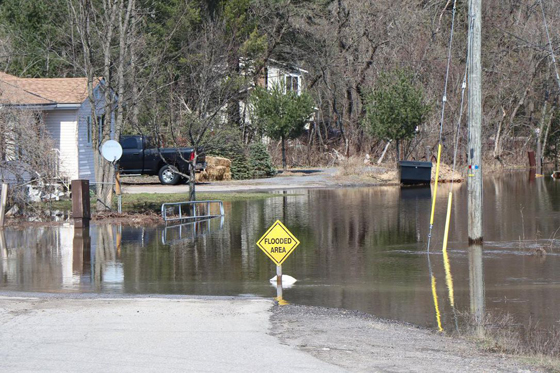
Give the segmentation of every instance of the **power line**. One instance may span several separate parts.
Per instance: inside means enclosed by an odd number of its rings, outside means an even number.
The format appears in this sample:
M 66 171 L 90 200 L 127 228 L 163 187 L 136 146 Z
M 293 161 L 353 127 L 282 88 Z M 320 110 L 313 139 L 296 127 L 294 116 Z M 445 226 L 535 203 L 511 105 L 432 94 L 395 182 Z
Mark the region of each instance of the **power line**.
M 550 36 L 547 22 L 544 7 L 543 1 L 539 0 L 539 4 L 540 3 L 543 20 L 545 27 L 548 43 L 550 50 L 551 55 L 553 64 L 554 66 L 557 83 L 560 90 L 560 77 L 556 64 L 556 60 L 555 55 Z

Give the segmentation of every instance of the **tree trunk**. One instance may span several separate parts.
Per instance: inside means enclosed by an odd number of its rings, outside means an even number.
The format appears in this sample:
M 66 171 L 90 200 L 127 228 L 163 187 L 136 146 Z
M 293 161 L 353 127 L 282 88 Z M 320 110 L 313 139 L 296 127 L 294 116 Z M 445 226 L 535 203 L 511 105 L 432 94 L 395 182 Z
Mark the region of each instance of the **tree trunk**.
M 377 162 L 378 165 L 382 163 L 383 160 L 388 148 L 390 145 L 392 141 L 393 140 L 389 140 L 386 145 L 383 151 L 381 156 Z
M 196 180 L 196 174 L 195 170 L 196 164 L 196 160 L 197 156 L 192 162 L 189 163 L 189 201 L 196 201 L 196 192 L 195 188 Z
M 495 140 L 493 155 L 494 158 L 499 160 L 500 159 L 501 151 L 501 136 L 503 124 L 507 114 L 503 107 L 502 108 L 502 117 L 499 122 L 498 124 L 498 128 L 496 133 Z
M 543 154 L 543 140 L 545 133 L 544 133 L 546 119 L 547 103 L 546 99 L 543 104 L 538 132 L 536 137 L 537 143 L 537 148 L 536 159 L 537 163 L 536 174 L 543 174 L 542 166 Z
M 232 93 L 231 91 L 227 109 L 229 124 L 236 128 L 240 128 L 241 122 L 240 105 L 239 101 L 240 99 L 237 86 L 230 88 L 236 91 Z M 232 52 L 228 62 L 230 73 L 235 77 L 239 76 L 240 72 L 240 59 L 238 56 L 238 51 L 236 47 Z
M 554 107 L 552 107 L 550 113 L 551 113 L 550 116 L 547 121 L 546 128 L 544 135 L 542 148 L 544 153 L 546 153 L 546 151 L 548 144 L 549 135 L 552 122 L 554 115 Z
M 124 0 L 119 0 L 119 52 L 117 71 L 117 112 L 114 131 L 114 139 L 118 141 L 120 137 L 124 119 L 124 104 L 123 104 L 125 93 L 125 60 L 128 52 L 127 41 L 131 40 L 134 44 L 134 35 L 130 35 L 129 30 L 130 20 L 132 11 L 135 7 L 135 0 L 129 0 L 125 11 Z
M 286 157 L 285 139 L 285 138 L 283 135 L 281 139 L 282 147 L 282 159 L 283 169 L 285 172 L 287 168 Z
M 398 138 L 396 141 L 396 160 L 397 162 L 400 161 L 400 141 Z
M 132 112 L 130 121 L 134 131 L 139 131 L 139 107 L 138 103 L 139 97 L 139 91 L 137 77 L 137 47 L 136 42 L 132 42 L 130 46 L 130 73 L 131 95 L 131 100 Z M 133 37 L 137 37 L 136 33 L 137 25 L 136 27 L 137 18 L 136 9 L 134 9 L 132 14 L 131 25 L 131 33 Z
M 99 144 L 96 144 L 97 148 L 96 176 L 97 188 L 96 186 L 97 196 L 96 210 L 100 211 L 111 208 L 113 191 L 114 171 L 112 164 L 105 160 L 100 153 L 100 146 L 111 137 L 111 127 L 113 114 L 114 94 L 111 89 L 112 83 L 111 69 L 112 61 L 112 52 L 111 47 L 118 3 L 114 2 L 110 7 L 105 9 L 104 29 L 105 33 L 102 45 L 102 50 L 104 59 L 103 70 L 103 77 L 106 83 L 102 88 L 104 95 L 104 119 L 100 125 L 102 125 Z

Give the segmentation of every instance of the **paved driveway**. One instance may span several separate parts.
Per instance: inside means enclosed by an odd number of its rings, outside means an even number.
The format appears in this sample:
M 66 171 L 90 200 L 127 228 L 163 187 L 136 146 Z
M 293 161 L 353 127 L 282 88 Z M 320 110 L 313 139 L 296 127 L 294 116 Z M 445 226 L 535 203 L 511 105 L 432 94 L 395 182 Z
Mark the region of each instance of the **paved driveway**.
M 271 178 L 233 181 L 199 183 L 195 186 L 198 192 L 225 192 L 248 191 L 288 189 L 333 187 L 338 185 L 336 174 L 338 169 L 330 168 L 332 169 L 310 170 L 303 170 L 293 171 L 286 175 L 279 174 L 278 176 Z M 141 183 L 123 178 L 123 192 L 132 194 L 137 193 L 185 193 L 188 189 L 188 185 L 161 185 L 156 178 L 141 178 L 146 181 Z

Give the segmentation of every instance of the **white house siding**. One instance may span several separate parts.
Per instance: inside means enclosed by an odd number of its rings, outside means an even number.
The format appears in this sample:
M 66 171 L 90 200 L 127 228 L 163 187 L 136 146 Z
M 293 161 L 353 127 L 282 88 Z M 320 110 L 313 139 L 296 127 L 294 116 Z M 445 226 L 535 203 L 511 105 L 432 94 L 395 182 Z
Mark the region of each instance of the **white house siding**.
M 88 143 L 88 127 L 87 118 L 91 116 L 91 106 L 88 99 L 81 106 L 78 112 L 78 131 L 77 138 L 78 160 L 78 169 L 79 173 L 78 177 L 81 179 L 86 179 L 91 182 L 95 182 L 94 155 L 92 142 Z M 92 134 L 89 134 L 89 138 L 91 139 Z
M 264 88 L 271 90 L 275 87 L 281 87 L 286 84 L 286 76 L 298 77 L 298 88 L 297 93 L 298 95 L 302 93 L 303 75 L 301 71 L 297 69 L 293 69 L 290 71 L 274 66 L 268 66 L 266 70 L 266 86 Z M 251 112 L 252 108 L 251 104 L 245 101 L 239 101 L 240 113 L 241 117 L 244 118 L 247 123 L 251 123 Z M 227 115 L 227 111 L 223 111 L 221 118 L 222 123 L 227 123 L 228 118 Z M 265 84 L 262 80 L 259 84 Z
M 75 137 L 76 139 L 77 116 L 77 110 L 55 110 L 45 112 L 44 118 L 47 129 L 55 143 L 54 146 L 60 153 L 60 171 L 61 175 L 70 178 L 74 178 L 78 177 L 77 152 Z
M 95 180 L 94 151 L 95 147 L 92 142 L 93 134 L 89 135 L 90 142 L 88 142 L 88 117 L 91 117 L 91 105 L 89 99 L 86 99 L 78 111 L 78 131 L 77 136 L 78 164 L 79 178 L 89 180 L 92 184 Z M 96 103 L 96 112 L 97 116 L 103 115 L 105 110 L 103 97 L 101 94 L 97 94 L 100 90 L 96 89 L 96 96 L 98 100 Z M 111 139 L 114 135 L 114 123 L 115 117 L 113 112 L 111 118 Z
M 285 73 L 281 72 L 279 68 L 271 66 L 270 65 L 267 69 L 267 89 L 271 89 L 276 86 L 280 86 L 283 82 L 283 79 L 285 79 Z
M 271 89 L 276 86 L 277 87 L 281 86 L 286 84 L 286 76 L 298 77 L 298 87 L 297 91 L 298 95 L 301 94 L 303 81 L 302 82 L 303 75 L 299 70 L 287 71 L 278 67 L 272 66 L 267 67 L 267 89 Z

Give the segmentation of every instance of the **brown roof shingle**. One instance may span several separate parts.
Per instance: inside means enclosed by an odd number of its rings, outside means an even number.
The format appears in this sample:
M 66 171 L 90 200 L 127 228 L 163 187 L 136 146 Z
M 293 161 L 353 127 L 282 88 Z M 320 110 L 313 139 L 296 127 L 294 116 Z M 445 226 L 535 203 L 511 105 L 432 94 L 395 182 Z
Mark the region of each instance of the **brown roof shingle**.
M 80 104 L 87 99 L 87 78 L 20 78 L 4 73 L 0 72 L 0 103 L 25 105 L 34 104 Z

